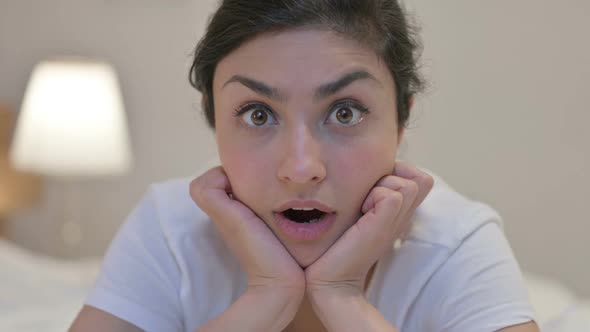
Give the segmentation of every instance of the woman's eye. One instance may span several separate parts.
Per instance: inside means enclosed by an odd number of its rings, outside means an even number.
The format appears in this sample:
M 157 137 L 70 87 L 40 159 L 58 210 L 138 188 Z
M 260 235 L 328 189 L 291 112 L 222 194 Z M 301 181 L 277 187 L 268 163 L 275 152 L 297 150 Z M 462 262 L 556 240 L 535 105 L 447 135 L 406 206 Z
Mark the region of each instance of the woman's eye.
M 249 104 L 235 111 L 235 116 L 239 116 L 247 125 L 254 127 L 261 127 L 270 124 L 276 124 L 276 120 L 271 110 L 262 105 L 256 104 Z
M 349 126 L 356 124 L 363 120 L 364 114 L 368 112 L 367 109 L 353 102 L 348 101 L 342 103 L 336 104 L 333 109 L 329 115 L 328 120 L 329 123 L 335 123 L 344 125 Z

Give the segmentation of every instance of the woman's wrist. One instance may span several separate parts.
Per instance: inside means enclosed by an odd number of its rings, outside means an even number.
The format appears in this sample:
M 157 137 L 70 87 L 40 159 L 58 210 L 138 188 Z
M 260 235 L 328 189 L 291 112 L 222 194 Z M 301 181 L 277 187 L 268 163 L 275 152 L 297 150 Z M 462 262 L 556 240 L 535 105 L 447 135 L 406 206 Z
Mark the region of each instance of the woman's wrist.
M 260 324 L 261 328 L 251 330 L 254 331 L 283 331 L 296 315 L 303 298 L 303 292 L 297 292 L 293 289 L 273 288 L 249 288 L 242 296 L 246 297 L 245 306 L 250 306 L 253 316 L 260 316 Z M 241 331 L 244 329 L 236 329 Z
M 289 324 L 296 314 L 302 298 L 293 292 L 276 289 L 257 287 L 247 289 L 230 307 L 220 315 L 209 322 L 198 330 L 199 332 L 210 331 L 282 331 Z
M 376 308 L 369 303 L 363 293 L 353 288 L 348 289 L 326 289 L 310 294 L 310 300 L 315 313 L 329 331 L 380 331 L 397 332 L 397 329 L 387 322 L 385 318 L 380 314 Z

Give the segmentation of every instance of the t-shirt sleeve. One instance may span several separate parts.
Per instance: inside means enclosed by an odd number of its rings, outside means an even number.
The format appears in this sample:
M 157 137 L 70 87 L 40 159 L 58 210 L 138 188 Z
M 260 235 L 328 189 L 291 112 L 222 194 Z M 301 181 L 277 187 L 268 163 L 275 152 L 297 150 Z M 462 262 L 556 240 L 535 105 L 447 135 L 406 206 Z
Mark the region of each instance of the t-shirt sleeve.
M 100 309 L 131 323 L 146 331 L 182 331 L 182 324 L 181 306 L 179 299 L 179 290 L 180 276 L 179 271 L 169 247 L 158 216 L 158 211 L 155 203 L 153 191 L 149 190 L 134 210 L 129 215 L 115 236 L 106 253 L 99 275 L 93 288 L 86 299 L 85 304 Z
M 514 325 L 534 320 L 533 310 L 529 302 L 527 290 L 523 280 L 521 272 L 510 247 L 498 223 L 494 222 L 487 222 L 465 238 L 449 258 L 433 276 L 428 286 L 435 295 L 431 305 L 430 325 L 433 331 L 455 332 L 472 331 L 490 332 Z

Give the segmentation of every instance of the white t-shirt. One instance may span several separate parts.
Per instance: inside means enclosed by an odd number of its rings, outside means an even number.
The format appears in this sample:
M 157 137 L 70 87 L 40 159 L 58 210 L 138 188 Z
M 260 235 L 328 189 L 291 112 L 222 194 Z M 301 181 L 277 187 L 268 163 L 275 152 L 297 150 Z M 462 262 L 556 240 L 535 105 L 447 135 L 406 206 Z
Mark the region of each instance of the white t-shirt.
M 534 320 L 533 312 L 519 267 L 502 231 L 502 222 L 497 213 L 487 205 L 469 200 L 453 190 L 439 177 L 429 172 L 435 179 L 434 187 L 415 214 L 412 229 L 407 240 L 399 246 L 394 246 L 378 261 L 366 297 L 392 325 L 405 332 L 416 331 L 493 331 L 505 327 Z M 110 313 L 147 331 L 179 331 L 194 332 L 200 327 L 223 312 L 246 290 L 246 277 L 237 260 L 223 241 L 209 217 L 188 196 L 190 177 L 154 184 L 117 233 L 106 254 L 100 274 L 85 303 Z

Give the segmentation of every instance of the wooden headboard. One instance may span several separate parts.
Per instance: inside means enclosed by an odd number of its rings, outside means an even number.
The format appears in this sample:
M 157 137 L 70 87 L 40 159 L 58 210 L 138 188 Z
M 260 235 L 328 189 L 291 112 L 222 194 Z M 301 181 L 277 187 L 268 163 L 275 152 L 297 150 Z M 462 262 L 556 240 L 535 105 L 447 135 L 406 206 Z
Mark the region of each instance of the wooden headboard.
M 40 193 L 41 178 L 35 175 L 21 172 L 14 169 L 11 165 L 9 159 L 9 151 L 11 139 L 15 125 L 15 114 L 6 107 L 0 104 L 0 234 L 2 234 L 3 223 L 2 220 L 18 209 L 34 203 L 39 199 Z

